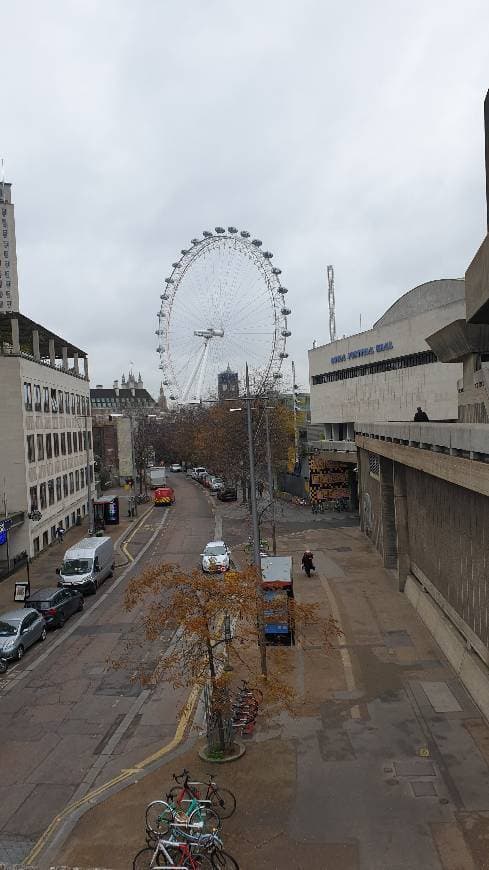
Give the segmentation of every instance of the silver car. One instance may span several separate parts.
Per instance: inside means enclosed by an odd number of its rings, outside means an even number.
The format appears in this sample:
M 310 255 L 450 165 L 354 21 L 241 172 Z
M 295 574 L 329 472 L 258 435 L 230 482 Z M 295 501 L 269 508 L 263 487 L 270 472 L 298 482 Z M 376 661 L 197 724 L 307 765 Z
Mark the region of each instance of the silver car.
M 46 623 L 43 617 L 34 608 L 21 608 L 0 614 L 0 655 L 7 659 L 21 659 L 26 649 L 39 640 L 44 641 L 47 633 Z

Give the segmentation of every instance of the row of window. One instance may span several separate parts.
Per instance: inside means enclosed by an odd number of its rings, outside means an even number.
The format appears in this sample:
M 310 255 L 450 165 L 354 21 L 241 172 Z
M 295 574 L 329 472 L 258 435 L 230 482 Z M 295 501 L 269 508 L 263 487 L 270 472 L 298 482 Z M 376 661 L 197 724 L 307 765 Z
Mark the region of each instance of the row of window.
M 90 403 L 88 397 L 78 395 L 53 388 L 42 387 L 38 384 L 33 385 L 29 382 L 24 382 L 24 406 L 26 411 L 32 411 L 48 413 L 62 413 L 85 416 L 90 414 Z
M 88 436 L 88 446 L 91 450 L 92 444 L 91 432 L 79 431 L 78 432 L 46 433 L 48 434 L 38 433 L 37 435 L 31 434 L 27 434 L 27 452 L 28 460 L 31 464 L 37 460 L 39 463 L 45 459 L 50 459 L 75 453 L 87 450 L 87 434 Z
M 312 376 L 312 385 L 315 385 L 380 373 L 421 365 L 437 362 L 437 357 L 431 350 L 380 361 L 368 363 L 361 365 L 339 370 Z
M 153 406 L 155 404 L 145 399 L 132 397 L 128 398 L 124 397 L 112 398 L 91 397 L 91 402 L 94 407 L 105 407 L 116 408 L 122 405 L 140 405 L 144 406 L 149 405 Z
M 82 468 L 74 472 L 70 472 L 44 482 L 30 487 L 30 511 L 42 510 L 71 495 L 85 488 L 86 484 L 86 476 L 85 469 Z M 93 467 L 90 465 L 90 478 L 93 482 Z
M 71 525 L 75 525 L 77 517 L 86 516 L 86 506 L 82 504 L 82 511 L 78 507 L 76 511 L 71 513 L 71 519 L 69 513 L 64 520 L 64 526 L 65 530 L 69 529 Z M 41 550 L 41 544 L 40 537 L 38 536 L 33 539 L 34 555 L 38 555 Z M 42 549 L 49 547 L 49 533 L 47 530 L 42 533 Z M 56 535 L 57 533 L 57 526 L 52 524 L 50 531 L 51 543 L 54 543 L 57 539 Z

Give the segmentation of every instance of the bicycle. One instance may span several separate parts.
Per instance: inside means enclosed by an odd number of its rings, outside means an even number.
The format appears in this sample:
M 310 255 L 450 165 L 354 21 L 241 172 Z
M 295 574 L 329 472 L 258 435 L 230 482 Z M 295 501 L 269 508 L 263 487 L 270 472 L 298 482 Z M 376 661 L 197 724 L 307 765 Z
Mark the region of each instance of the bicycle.
M 263 694 L 261 690 L 256 688 L 252 689 L 250 688 L 248 683 L 246 680 L 242 680 L 241 686 L 237 689 L 234 698 L 237 702 L 247 699 L 254 700 L 258 705 L 263 702 Z
M 167 794 L 167 801 L 155 800 L 148 805 L 145 816 L 147 834 L 153 837 L 160 837 L 167 833 L 172 825 L 190 828 L 205 833 L 209 833 L 220 828 L 221 820 L 217 813 L 210 806 L 206 806 L 193 796 L 188 802 L 188 807 L 184 808 L 176 804 L 171 794 Z
M 218 815 L 220 819 L 230 818 L 236 810 L 236 796 L 228 789 L 219 787 L 210 775 L 207 783 L 196 781 L 190 781 L 190 775 L 188 770 L 184 769 L 183 773 L 177 776 L 173 773 L 173 778 L 177 784 L 170 790 L 169 795 L 176 804 L 179 805 L 193 799 L 209 806 Z M 201 791 L 205 788 L 205 796 L 201 797 Z M 184 777 L 184 783 L 180 782 Z
M 145 847 L 137 853 L 133 860 L 133 870 L 166 870 L 166 868 L 192 868 L 192 870 L 208 870 L 214 866 L 211 860 L 205 854 L 199 855 L 192 854 L 191 848 L 187 843 L 176 840 L 172 837 L 171 839 L 158 838 L 155 847 L 151 846 Z

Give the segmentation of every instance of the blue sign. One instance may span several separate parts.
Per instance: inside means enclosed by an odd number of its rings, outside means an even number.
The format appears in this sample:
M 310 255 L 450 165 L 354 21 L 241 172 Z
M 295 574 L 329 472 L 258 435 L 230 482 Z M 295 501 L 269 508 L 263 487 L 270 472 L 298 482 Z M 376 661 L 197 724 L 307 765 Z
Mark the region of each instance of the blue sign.
M 350 351 L 346 354 L 341 354 L 331 357 L 331 364 L 335 364 L 349 360 L 355 359 L 390 350 L 392 350 L 394 346 L 392 341 L 387 341 L 387 342 L 376 344 L 377 345 Z
M 7 540 L 8 529 L 11 525 L 12 521 L 9 518 L 8 520 L 0 521 L 0 545 L 6 544 Z

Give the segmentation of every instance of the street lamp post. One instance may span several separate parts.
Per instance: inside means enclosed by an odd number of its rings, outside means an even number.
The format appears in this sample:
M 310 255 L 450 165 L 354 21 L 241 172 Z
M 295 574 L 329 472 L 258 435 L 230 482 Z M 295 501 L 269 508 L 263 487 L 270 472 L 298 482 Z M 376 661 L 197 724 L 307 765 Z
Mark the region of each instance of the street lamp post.
M 272 539 L 272 552 L 275 557 L 277 550 L 276 543 L 275 509 L 272 465 L 271 448 L 269 421 L 269 407 L 265 405 L 266 448 L 268 477 L 268 483 L 271 506 L 271 517 Z
M 267 677 L 267 659 L 265 639 L 263 597 L 261 564 L 259 524 L 258 519 L 256 496 L 255 466 L 254 457 L 251 402 L 252 398 L 250 394 L 248 364 L 246 364 L 246 399 L 249 455 L 251 500 L 253 535 L 253 547 L 254 563 L 257 569 L 256 591 L 257 597 L 257 620 L 261 667 L 262 676 Z
M 90 450 L 88 434 L 89 434 L 88 427 L 88 419 L 89 415 L 85 413 L 85 430 L 86 452 L 86 469 L 87 491 L 87 501 L 88 517 L 89 529 L 94 529 L 94 515 L 92 498 L 91 475 Z

